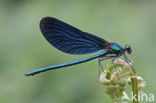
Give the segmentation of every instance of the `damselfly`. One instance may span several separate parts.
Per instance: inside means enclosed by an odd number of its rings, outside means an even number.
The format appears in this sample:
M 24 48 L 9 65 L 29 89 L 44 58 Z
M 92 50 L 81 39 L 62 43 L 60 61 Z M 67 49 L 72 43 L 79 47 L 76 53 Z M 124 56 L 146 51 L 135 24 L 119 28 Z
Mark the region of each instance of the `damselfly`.
M 101 38 L 96 36 L 80 30 L 64 22 L 52 17 L 46 17 L 42 19 L 40 23 L 40 29 L 43 35 L 47 41 L 57 49 L 66 53 L 79 55 L 82 54 L 88 54 L 96 52 L 101 51 L 101 52 L 97 54 L 87 58 L 71 62 L 58 65 L 51 66 L 35 70 L 27 73 L 26 76 L 31 76 L 45 71 L 52 70 L 59 68 L 70 66 L 77 64 L 83 63 L 91 60 L 97 58 L 99 58 L 99 61 L 107 59 L 112 59 L 113 61 L 117 58 L 123 55 L 126 61 L 127 62 L 128 62 L 125 52 L 131 54 L 132 50 L 130 46 L 128 45 L 127 45 L 124 47 L 121 46 L 114 42 L 109 42 Z

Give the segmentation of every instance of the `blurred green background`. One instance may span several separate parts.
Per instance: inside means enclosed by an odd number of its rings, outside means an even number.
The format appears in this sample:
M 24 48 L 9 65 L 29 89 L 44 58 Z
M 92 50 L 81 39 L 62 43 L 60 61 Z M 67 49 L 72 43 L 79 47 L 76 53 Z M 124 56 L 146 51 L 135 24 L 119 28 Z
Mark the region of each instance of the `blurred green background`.
M 147 83 L 147 85 L 144 91 L 151 94 L 156 94 L 156 84 L 155 80 L 156 74 L 156 55 L 155 57 L 156 49 L 156 0 L 81 0 L 20 0 L 1 0 L 0 3 L 0 103 L 105 103 L 111 103 L 111 98 L 106 94 L 102 85 L 97 83 L 98 72 L 97 69 L 97 60 L 93 60 L 87 63 L 61 69 L 39 74 L 33 77 L 25 77 L 24 74 L 29 71 L 48 66 L 69 62 L 87 57 L 94 54 L 86 55 L 72 55 L 61 52 L 50 45 L 41 34 L 39 27 L 39 23 L 42 17 L 49 16 L 55 17 L 72 25 L 82 30 L 101 37 L 109 41 L 114 41 L 123 46 L 126 44 L 130 44 L 133 49 L 132 55 L 127 56 L 132 60 L 137 72 L 142 76 Z M 103 66 L 106 67 L 110 62 L 104 60 Z

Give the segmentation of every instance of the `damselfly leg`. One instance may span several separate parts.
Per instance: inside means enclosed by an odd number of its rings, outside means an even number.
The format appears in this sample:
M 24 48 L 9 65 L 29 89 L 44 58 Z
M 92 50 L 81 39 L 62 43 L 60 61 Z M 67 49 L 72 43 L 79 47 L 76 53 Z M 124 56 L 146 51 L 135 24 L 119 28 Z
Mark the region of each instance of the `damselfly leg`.
M 133 70 L 136 74 L 136 72 L 134 68 L 131 63 L 131 62 L 124 53 L 123 55 L 125 59 L 125 60 L 128 64 Z
M 117 56 L 107 56 L 103 57 L 99 57 L 98 60 L 98 73 L 100 77 L 100 73 L 104 71 L 104 69 L 101 63 L 101 61 L 112 58 L 116 57 Z

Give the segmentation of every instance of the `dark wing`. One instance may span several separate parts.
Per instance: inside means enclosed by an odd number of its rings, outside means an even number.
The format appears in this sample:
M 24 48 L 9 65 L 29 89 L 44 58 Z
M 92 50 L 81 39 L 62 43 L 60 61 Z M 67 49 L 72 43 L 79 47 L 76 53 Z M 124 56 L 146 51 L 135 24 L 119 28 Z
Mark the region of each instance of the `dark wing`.
M 40 23 L 40 29 L 42 33 L 48 42 L 56 48 L 66 53 L 73 54 L 87 54 L 99 51 L 100 50 L 105 49 L 108 44 L 109 46 L 109 43 L 103 39 L 85 32 L 81 31 L 74 27 L 55 18 L 51 17 L 46 17 L 42 19 Z

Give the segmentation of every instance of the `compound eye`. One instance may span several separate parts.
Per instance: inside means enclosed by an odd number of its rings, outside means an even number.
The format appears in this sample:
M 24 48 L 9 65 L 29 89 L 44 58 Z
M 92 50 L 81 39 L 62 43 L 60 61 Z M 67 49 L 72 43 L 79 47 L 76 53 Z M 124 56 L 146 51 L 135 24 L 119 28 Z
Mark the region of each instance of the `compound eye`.
M 126 45 L 125 48 L 127 52 L 127 53 L 131 54 L 132 50 L 130 46 L 128 45 Z

